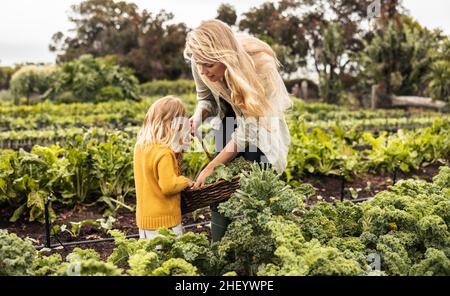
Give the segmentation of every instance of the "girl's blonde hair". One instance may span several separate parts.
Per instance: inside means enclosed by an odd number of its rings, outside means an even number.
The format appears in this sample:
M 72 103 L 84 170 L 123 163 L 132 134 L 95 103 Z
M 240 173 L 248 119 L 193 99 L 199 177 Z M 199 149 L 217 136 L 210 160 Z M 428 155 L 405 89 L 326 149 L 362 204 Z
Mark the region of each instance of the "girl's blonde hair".
M 231 90 L 231 95 L 227 92 L 224 84 L 220 82 L 212 82 L 204 77 L 202 79 L 209 88 L 230 101 L 242 111 L 245 116 L 258 118 L 264 116 L 273 109 L 267 97 L 264 87 L 258 78 L 257 69 L 262 70 L 260 69 L 268 63 L 272 63 L 276 68 L 280 65 L 275 53 L 268 44 L 254 37 L 235 35 L 227 24 L 219 20 L 208 20 L 202 22 L 200 26 L 188 33 L 184 55 L 187 60 L 193 58 L 199 68 L 199 63 L 214 63 L 218 62 L 223 63 L 226 67 L 224 76 Z
M 155 101 L 148 110 L 144 119 L 144 122 L 138 134 L 136 145 L 142 145 L 159 144 L 169 147 L 177 153 L 181 152 L 182 148 L 189 144 L 190 138 L 189 123 L 187 122 L 187 112 L 180 98 L 172 96 L 166 96 Z

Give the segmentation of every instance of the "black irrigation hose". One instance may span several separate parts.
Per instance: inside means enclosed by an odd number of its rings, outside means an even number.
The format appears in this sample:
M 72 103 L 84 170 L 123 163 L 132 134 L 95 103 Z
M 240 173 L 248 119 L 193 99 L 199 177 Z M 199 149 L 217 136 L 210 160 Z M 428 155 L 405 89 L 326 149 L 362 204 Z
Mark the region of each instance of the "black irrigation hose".
M 64 247 L 69 246 L 98 243 L 114 241 L 114 238 L 104 238 L 106 239 L 87 240 L 79 241 L 67 242 L 61 243 L 63 242 L 59 242 L 59 244 L 52 244 L 48 247 L 44 245 L 38 246 L 35 248 L 38 250 L 45 248 L 54 248 L 60 246 Z M 139 234 L 134 234 L 126 236 L 126 238 L 138 238 L 139 236 Z
M 46 244 L 35 247 L 39 250 L 45 248 L 53 248 L 61 246 L 64 247 L 68 246 L 99 243 L 108 242 L 114 241 L 114 238 L 110 238 L 91 240 L 87 240 L 67 242 L 61 242 L 56 235 L 50 235 L 50 222 L 47 226 L 47 220 L 50 221 L 50 216 L 49 218 L 48 211 L 48 204 L 46 204 L 46 210 L 45 214 L 46 224 Z M 205 225 L 211 223 L 211 221 L 202 221 L 204 222 L 194 223 L 182 227 L 185 229 L 194 227 L 200 225 Z M 50 244 L 50 240 L 52 236 L 58 240 L 58 244 Z M 139 238 L 139 234 L 133 234 L 131 235 L 127 235 L 126 238 Z

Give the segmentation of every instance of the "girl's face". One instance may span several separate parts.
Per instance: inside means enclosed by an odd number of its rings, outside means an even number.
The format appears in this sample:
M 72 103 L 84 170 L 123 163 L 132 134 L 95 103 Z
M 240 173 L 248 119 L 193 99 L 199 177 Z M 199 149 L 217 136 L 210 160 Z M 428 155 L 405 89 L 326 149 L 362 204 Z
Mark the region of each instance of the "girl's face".
M 224 73 L 226 69 L 225 65 L 219 62 L 214 62 L 216 63 L 200 63 L 199 65 L 201 70 L 201 74 L 206 76 L 210 81 L 215 82 L 220 81 L 224 77 Z

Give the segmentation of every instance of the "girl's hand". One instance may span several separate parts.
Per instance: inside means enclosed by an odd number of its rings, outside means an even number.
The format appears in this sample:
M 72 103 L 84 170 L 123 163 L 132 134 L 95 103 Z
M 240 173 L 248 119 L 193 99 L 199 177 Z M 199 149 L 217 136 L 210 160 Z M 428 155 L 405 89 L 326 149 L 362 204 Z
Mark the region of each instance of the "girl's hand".
M 195 183 L 193 180 L 188 179 L 188 186 L 189 188 L 193 186 Z
M 198 188 L 203 186 L 207 177 L 213 172 L 213 167 L 207 166 L 206 168 L 202 170 L 202 171 L 199 175 L 193 187 L 191 188 L 195 189 L 199 189 Z

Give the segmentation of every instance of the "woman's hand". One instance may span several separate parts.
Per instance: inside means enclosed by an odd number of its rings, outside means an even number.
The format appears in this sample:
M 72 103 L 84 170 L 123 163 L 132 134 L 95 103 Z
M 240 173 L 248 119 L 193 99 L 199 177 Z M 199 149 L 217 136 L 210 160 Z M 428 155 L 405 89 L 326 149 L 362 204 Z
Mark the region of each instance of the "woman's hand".
M 190 131 L 191 135 L 195 135 L 195 131 L 198 129 L 198 125 L 197 120 L 195 117 L 195 115 L 193 115 L 193 116 L 189 118 L 190 127 Z
M 189 118 L 191 135 L 195 135 L 197 130 L 200 126 L 202 123 L 204 118 L 206 118 L 209 114 L 209 112 L 205 109 L 196 109 L 196 110 L 193 115 Z
M 199 175 L 193 187 L 191 188 L 196 189 L 197 189 L 203 186 L 207 177 L 213 172 L 213 166 L 208 165 L 205 169 L 203 169 L 201 173 Z

